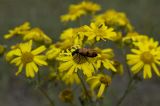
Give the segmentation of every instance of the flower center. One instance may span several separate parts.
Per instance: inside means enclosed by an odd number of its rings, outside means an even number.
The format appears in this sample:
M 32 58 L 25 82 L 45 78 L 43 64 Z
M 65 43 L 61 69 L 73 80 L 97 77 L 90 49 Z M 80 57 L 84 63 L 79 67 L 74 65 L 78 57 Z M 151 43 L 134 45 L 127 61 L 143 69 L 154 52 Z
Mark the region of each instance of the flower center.
M 25 52 L 24 54 L 23 52 L 21 59 L 24 64 L 26 64 L 33 61 L 34 55 L 33 54 L 29 52 Z
M 72 89 L 67 89 L 63 90 L 61 93 L 60 91 L 59 98 L 64 102 L 72 102 L 73 98 L 73 94 L 71 90 Z
M 144 63 L 149 64 L 151 64 L 154 60 L 154 58 L 152 54 L 148 51 L 141 54 L 141 59 Z
M 105 32 L 101 29 L 97 28 L 96 30 L 95 28 L 95 34 L 99 37 L 101 37 L 105 34 L 102 32 Z
M 73 56 L 73 58 L 74 62 L 78 64 L 82 64 L 88 61 L 89 61 L 88 58 L 79 54 L 77 54 Z
M 107 86 L 109 86 L 111 82 L 111 78 L 109 77 L 102 76 L 101 78 L 100 76 L 100 82 L 106 85 Z

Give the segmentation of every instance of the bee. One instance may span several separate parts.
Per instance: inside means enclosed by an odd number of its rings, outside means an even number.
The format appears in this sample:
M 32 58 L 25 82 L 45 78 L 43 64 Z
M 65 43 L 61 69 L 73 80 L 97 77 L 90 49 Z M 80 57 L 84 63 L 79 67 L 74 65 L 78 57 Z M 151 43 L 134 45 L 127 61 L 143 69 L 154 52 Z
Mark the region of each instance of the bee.
M 80 55 L 86 57 L 96 57 L 97 56 L 97 52 L 93 49 L 83 48 L 79 48 L 81 49 L 76 49 L 76 50 L 72 52 L 72 56 L 77 55 L 75 54 Z

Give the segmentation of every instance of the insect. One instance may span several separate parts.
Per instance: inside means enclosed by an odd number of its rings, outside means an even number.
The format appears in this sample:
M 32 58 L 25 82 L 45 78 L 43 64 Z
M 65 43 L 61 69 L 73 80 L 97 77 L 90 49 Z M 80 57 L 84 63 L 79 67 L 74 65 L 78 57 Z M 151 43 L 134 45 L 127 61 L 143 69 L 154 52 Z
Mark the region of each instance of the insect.
M 76 49 L 76 50 L 72 52 L 72 56 L 77 55 L 75 54 L 80 55 L 86 57 L 96 57 L 97 56 L 97 52 L 93 49 L 83 48 L 79 48 L 81 49 Z

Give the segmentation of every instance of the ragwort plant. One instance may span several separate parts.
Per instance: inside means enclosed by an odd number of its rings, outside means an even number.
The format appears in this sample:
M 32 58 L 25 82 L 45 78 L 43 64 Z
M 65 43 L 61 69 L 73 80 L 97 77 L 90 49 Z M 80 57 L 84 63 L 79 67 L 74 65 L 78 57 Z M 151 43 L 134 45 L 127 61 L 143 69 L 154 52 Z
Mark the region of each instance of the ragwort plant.
M 21 37 L 21 42 L 17 42 L 13 45 L 11 45 L 10 49 L 6 51 L 4 45 L 0 45 L 0 56 L 4 55 L 7 62 L 13 64 L 17 67 L 17 71 L 15 73 L 16 76 L 23 75 L 21 76 L 26 76 L 26 79 L 37 80 L 36 86 L 44 95 L 49 101 L 52 106 L 56 105 L 51 97 L 48 93 L 47 89 L 42 86 L 48 84 L 46 85 L 53 84 L 56 88 L 55 82 L 59 84 L 64 86 L 57 97 L 63 102 L 68 103 L 71 105 L 78 105 L 74 100 L 79 100 L 79 104 L 82 106 L 102 106 L 101 101 L 105 101 L 104 94 L 110 86 L 114 77 L 121 75 L 123 78 L 123 73 L 127 73 L 129 77 L 128 84 L 126 88 L 123 95 L 116 101 L 118 106 L 122 103 L 130 91 L 134 88 L 136 84 L 144 79 L 151 79 L 153 75 L 153 71 L 160 78 L 160 72 L 158 68 L 160 65 L 160 49 L 159 42 L 154 40 L 153 38 L 150 38 L 146 35 L 140 34 L 134 30 L 132 25 L 127 17 L 125 13 L 117 11 L 113 9 L 107 10 L 103 13 L 97 14 L 101 9 L 100 5 L 91 1 L 85 0 L 81 2 L 76 4 L 71 4 L 69 7 L 68 12 L 60 17 L 62 22 L 67 24 L 72 21 L 76 21 L 78 22 L 82 21 L 82 17 L 86 15 L 91 17 L 89 25 L 85 25 L 77 24 L 77 27 L 65 29 L 61 34 L 58 42 L 52 42 L 52 39 L 47 35 L 38 27 L 32 28 L 29 22 L 25 22 L 25 23 L 10 30 L 9 29 L 9 33 L 4 35 L 4 39 L 8 40 L 17 37 Z M 108 43 L 114 44 L 122 50 L 122 54 L 115 54 L 113 46 L 108 45 Z M 119 56 L 126 59 L 125 63 L 123 63 L 115 57 Z M 46 73 L 48 74 L 43 74 L 43 70 L 40 70 L 42 66 L 46 67 Z M 79 93 L 75 97 L 76 90 L 77 88 Z M 127 67 L 125 69 L 122 67 Z

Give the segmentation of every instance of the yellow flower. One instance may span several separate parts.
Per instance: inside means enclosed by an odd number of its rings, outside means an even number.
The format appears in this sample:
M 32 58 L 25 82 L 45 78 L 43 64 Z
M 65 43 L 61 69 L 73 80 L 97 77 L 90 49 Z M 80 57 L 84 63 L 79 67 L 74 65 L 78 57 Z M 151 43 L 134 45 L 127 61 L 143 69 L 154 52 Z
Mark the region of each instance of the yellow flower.
M 109 10 L 104 13 L 99 15 L 97 15 L 94 19 L 94 21 L 98 21 L 105 22 L 105 23 L 107 26 L 111 26 L 115 28 L 117 27 L 121 28 L 126 27 L 127 31 L 132 31 L 133 29 L 133 28 L 128 19 L 126 16 L 126 14 L 122 12 L 118 12 L 114 10 Z
M 101 50 L 100 48 L 95 48 L 96 52 L 97 50 L 98 55 L 96 60 L 96 64 L 95 62 L 97 69 L 98 67 L 98 69 L 102 67 L 102 63 L 104 67 L 108 70 L 110 69 L 111 70 L 114 72 L 117 72 L 117 70 L 114 66 L 115 61 L 114 63 L 113 59 L 114 55 L 112 48 L 111 50 L 110 48 Z
M 23 67 L 25 67 L 26 71 L 26 76 L 29 77 L 33 78 L 38 71 L 38 67 L 37 65 L 41 66 L 46 65 L 47 65 L 47 62 L 45 62 L 46 57 L 43 55 L 41 55 L 39 54 L 46 50 L 45 46 L 41 46 L 33 50 L 32 49 L 32 42 L 31 40 L 28 42 L 19 44 L 19 48 L 11 50 L 9 53 L 11 55 L 8 55 L 12 57 L 10 63 L 13 64 L 13 63 L 17 66 L 19 66 L 17 73 L 16 71 L 16 75 L 17 75 L 22 72 Z
M 94 13 L 101 10 L 101 6 L 95 3 L 88 1 L 84 1 L 79 5 L 83 6 L 81 8 L 88 12 Z
M 17 53 L 17 49 L 18 49 L 20 44 L 15 44 L 17 45 L 13 45 L 12 44 L 11 49 L 8 53 L 7 52 L 5 57 L 6 61 L 8 61 L 12 60 Z
M 77 74 L 78 73 L 74 73 L 69 75 L 64 73 L 61 77 L 62 77 L 62 79 L 65 83 L 65 84 L 69 85 L 73 85 L 74 83 L 79 84 L 80 82 L 80 80 Z
M 149 39 L 147 36 L 144 36 L 142 40 L 141 38 L 139 41 L 132 43 L 137 47 L 139 47 L 143 44 L 148 46 L 150 50 L 151 49 L 156 49 L 159 44 L 159 42 L 158 41 L 154 41 L 154 39 L 152 38 Z
M 27 34 L 24 34 L 23 40 L 32 40 L 40 42 L 44 42 L 46 44 L 51 44 L 52 43 L 52 39 L 47 36 L 40 28 L 33 28 L 27 32 L 25 33 Z
M 60 37 L 61 43 L 59 42 L 60 45 L 63 45 L 61 46 L 63 50 L 63 48 L 68 48 L 74 45 L 82 45 L 83 43 L 84 38 L 84 34 L 80 33 L 85 31 L 84 30 L 82 27 L 78 27 L 80 28 L 69 28 L 63 31 Z M 62 47 L 63 46 L 65 47 Z
M 47 36 L 40 28 L 32 28 L 31 30 L 30 24 L 29 22 L 25 22 L 25 23 L 17 27 L 12 30 L 9 31 L 9 34 L 4 35 L 5 40 L 6 39 L 9 39 L 13 37 L 14 36 L 20 35 L 23 39 L 24 40 L 32 40 L 45 43 L 46 44 L 50 44 L 52 43 L 52 39 Z
M 136 42 L 142 42 L 148 40 L 148 36 L 140 34 L 136 32 L 129 32 L 129 34 L 128 32 L 126 36 L 122 38 L 122 41 L 127 43 L 128 42 L 133 43 L 134 44 Z M 131 39 L 131 42 L 130 41 Z
M 97 94 L 97 98 L 103 97 L 102 96 L 102 95 L 106 87 L 108 87 L 111 83 L 111 77 L 107 75 L 102 74 L 98 74 L 95 76 L 89 77 L 87 80 L 87 81 L 90 86 L 92 92 L 94 92 L 94 89 L 98 87 L 99 87 L 98 93 Z
M 160 65 L 160 52 L 159 48 L 160 48 L 156 42 L 153 42 L 151 39 L 147 41 L 144 42 L 146 43 L 142 42 L 140 44 L 140 41 L 137 45 L 137 48 L 131 49 L 131 50 L 133 54 L 128 54 L 127 57 L 128 64 L 132 66 L 131 69 L 131 71 L 135 74 L 139 73 L 139 71 L 143 69 L 143 78 L 145 79 L 150 78 L 152 77 L 152 73 L 151 70 L 153 69 L 155 73 L 159 76 L 160 76 L 160 73 L 158 67 L 157 69 L 157 64 Z
M 57 57 L 62 50 L 54 45 L 51 45 L 49 49 L 46 53 L 46 55 L 48 59 L 53 59 Z
M 81 46 L 82 45 L 82 41 L 81 40 L 80 41 L 78 37 L 74 39 L 68 39 L 60 41 L 55 44 L 56 47 L 63 50 L 70 49 L 75 45 Z
M 64 89 L 64 90 L 60 92 L 59 97 L 60 100 L 67 103 L 72 103 L 74 98 L 74 96 L 72 90 L 67 88 L 68 89 Z
M 116 38 L 116 32 L 113 31 L 113 28 L 109 28 L 106 26 L 104 25 L 106 24 L 101 24 L 91 23 L 90 26 L 85 25 L 84 28 L 85 30 L 86 28 L 86 32 L 84 34 L 88 37 L 88 41 L 89 40 L 97 39 L 95 40 L 98 41 L 102 39 L 103 40 L 107 40 L 105 39 L 110 40 L 115 40 Z
M 98 6 L 98 4 L 87 1 L 84 1 L 78 4 L 73 4 L 69 6 L 69 10 L 67 14 L 61 16 L 61 21 L 63 22 L 74 21 L 78 19 L 80 17 L 87 14 L 88 13 L 94 13 L 100 10 L 101 8 L 99 4 Z
M 75 38 L 73 37 L 77 35 L 77 32 L 74 31 L 74 28 L 69 28 L 67 29 L 66 29 L 61 33 L 60 38 L 62 40 L 70 39 L 71 38 Z
M 83 40 L 84 36 L 84 35 L 80 33 L 85 31 L 86 30 L 82 27 L 77 27 L 79 28 L 69 28 L 63 31 L 61 35 L 60 36 L 60 40 L 74 39 L 78 37 L 81 39 L 79 40 Z
M 6 39 L 9 39 L 13 37 L 14 36 L 18 35 L 22 35 L 25 34 L 29 29 L 30 31 L 30 23 L 29 22 L 25 22 L 25 23 L 19 26 L 14 28 L 14 29 L 9 31 L 9 34 L 4 35 L 5 40 Z
M 63 51 L 58 58 L 58 60 L 62 61 L 59 67 L 59 71 L 62 72 L 66 72 L 67 75 L 70 75 L 74 73 L 75 72 L 77 73 L 78 70 L 83 71 L 83 74 L 87 76 L 88 77 L 93 75 L 91 74 L 93 74 L 95 70 L 94 68 L 95 68 L 93 64 L 94 61 L 92 60 L 95 58 L 90 58 L 79 55 L 78 54 L 72 55 L 72 52 L 68 50 L 66 50 L 68 51 L 63 53 Z
M 61 16 L 61 21 L 63 22 L 74 21 L 78 19 L 80 17 L 86 14 L 86 11 L 80 8 L 82 7 L 78 5 L 70 5 L 69 10 L 69 12 L 68 13 Z

